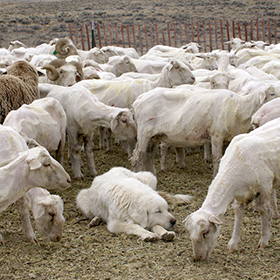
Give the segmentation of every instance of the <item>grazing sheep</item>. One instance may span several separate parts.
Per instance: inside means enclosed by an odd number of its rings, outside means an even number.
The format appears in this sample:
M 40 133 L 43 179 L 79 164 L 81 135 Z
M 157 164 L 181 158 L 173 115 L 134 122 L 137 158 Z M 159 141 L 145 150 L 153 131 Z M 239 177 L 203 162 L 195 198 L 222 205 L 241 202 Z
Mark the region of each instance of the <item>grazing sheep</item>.
M 27 143 L 32 142 L 30 139 L 34 140 L 42 146 L 43 146 L 50 152 L 56 152 L 56 158 L 63 166 L 63 152 L 65 144 L 66 126 L 66 115 L 63 108 L 60 103 L 60 102 L 53 98 L 47 97 L 33 101 L 30 105 L 23 104 L 19 109 L 11 111 L 5 118 L 3 125 L 12 127 L 15 130 L 25 139 Z
M 63 227 L 65 222 L 65 218 L 63 216 L 63 201 L 60 196 L 56 195 L 51 195 L 46 189 L 35 187 L 37 188 L 32 188 L 21 198 L 16 202 L 16 205 L 20 215 L 22 224 L 23 231 L 28 241 L 37 244 L 38 242 L 35 235 L 31 225 L 30 216 L 29 212 L 32 211 L 36 226 L 38 230 L 46 236 L 53 242 L 57 242 L 61 240 L 63 232 Z
M 221 160 L 217 175 L 209 187 L 207 195 L 200 209 L 189 215 L 185 220 L 185 225 L 190 234 L 193 247 L 194 258 L 198 260 L 207 260 L 216 245 L 222 223 L 222 218 L 231 202 L 235 200 L 234 206 L 235 212 L 235 220 L 232 238 L 228 244 L 228 251 L 233 252 L 237 250 L 237 245 L 240 239 L 240 229 L 245 205 L 255 199 L 257 208 L 261 216 L 261 237 L 258 244 L 258 248 L 264 248 L 268 246 L 270 235 L 270 222 L 274 209 L 272 198 L 274 189 L 279 187 L 280 177 L 280 163 L 279 159 L 280 149 L 280 118 L 277 118 L 246 134 L 242 134 L 234 137 Z
M 40 231 L 50 238 L 51 241 L 56 242 L 61 239 L 64 221 L 62 214 L 63 210 L 63 201 L 59 196 L 50 194 L 47 190 L 40 188 L 31 188 L 16 203 L 20 214 L 23 230 L 27 238 L 31 242 L 37 242 L 30 221 L 29 210 L 32 210 L 36 225 Z M 1 144 L 0 151 L 0 168 L 8 164 L 13 160 L 17 158 L 21 152 L 29 150 L 23 138 L 14 130 L 10 127 L 0 125 L 0 140 Z
M 17 61 L 7 68 L 7 75 L 1 75 L 0 78 L 0 123 L 2 124 L 6 116 L 11 110 L 15 110 L 19 108 L 22 104 L 28 104 L 35 100 L 39 98 L 38 79 L 37 71 L 34 66 L 25 61 Z

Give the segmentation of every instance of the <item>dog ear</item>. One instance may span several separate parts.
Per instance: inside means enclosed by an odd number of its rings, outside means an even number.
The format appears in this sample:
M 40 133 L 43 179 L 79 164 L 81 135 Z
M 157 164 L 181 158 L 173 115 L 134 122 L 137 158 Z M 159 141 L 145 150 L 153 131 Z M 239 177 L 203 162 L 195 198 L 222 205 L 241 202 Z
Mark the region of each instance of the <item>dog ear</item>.
M 145 209 L 145 207 L 141 207 L 141 205 L 139 205 L 138 209 L 134 209 L 134 210 L 131 214 L 130 212 L 130 217 L 138 224 L 142 227 L 145 228 L 148 226 L 148 213 Z

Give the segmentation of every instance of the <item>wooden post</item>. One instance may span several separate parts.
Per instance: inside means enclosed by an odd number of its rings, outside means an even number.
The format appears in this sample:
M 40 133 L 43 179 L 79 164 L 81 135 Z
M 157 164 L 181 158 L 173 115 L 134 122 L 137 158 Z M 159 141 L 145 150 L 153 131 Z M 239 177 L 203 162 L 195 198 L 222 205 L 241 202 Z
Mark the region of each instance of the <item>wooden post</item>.
M 251 40 L 254 40 L 253 31 L 253 21 L 252 19 L 250 23 L 252 24 L 250 24 L 251 30 Z
M 216 49 L 220 48 L 218 46 L 218 40 L 217 27 L 217 23 L 215 19 L 214 21 L 214 25 L 215 33 L 215 37 Z
M 132 24 L 132 32 L 134 44 L 134 47 L 137 51 L 137 46 L 136 42 L 135 31 L 134 24 Z
M 227 40 L 230 41 L 229 29 L 229 25 L 228 20 L 226 20 L 226 24 L 227 34 Z M 230 51 L 230 45 L 228 45 L 228 51 Z
M 140 46 L 141 54 L 143 54 L 143 47 L 142 42 L 141 29 L 140 24 L 138 24 L 138 28 L 139 38 L 139 42 Z
M 81 29 L 81 38 L 82 50 L 85 50 L 84 42 L 83 33 L 83 24 L 80 25 Z
M 76 24 L 74 24 L 75 37 L 76 41 L 76 47 L 78 44 L 78 37 Z
M 169 46 L 171 46 L 171 41 L 170 34 L 170 30 L 169 21 L 167 22 L 167 26 L 168 40 Z
M 271 41 L 271 35 L 270 24 L 270 20 L 268 20 L 267 26 L 268 30 L 268 34 L 269 44 L 273 43 Z
M 156 39 L 157 45 L 159 45 L 158 29 L 157 24 L 158 23 L 155 23 L 155 27 Z
M 149 24 L 150 32 L 151 46 L 152 48 L 153 46 L 153 33 L 151 21 Z
M 265 43 L 265 31 L 264 22 L 264 18 L 262 21 L 262 30 L 263 40 Z
M 124 35 L 124 29 L 122 23 L 121 26 L 121 30 L 122 40 L 123 48 L 125 48 L 125 44 Z
M 86 32 L 88 46 L 88 50 L 90 50 L 91 46 L 90 48 L 90 42 L 89 33 L 88 26 L 89 25 L 85 24 Z
M 126 28 L 127 26 L 127 36 L 128 42 L 128 46 L 131 47 L 130 41 L 129 28 L 129 24 L 127 24 Z
M 277 23 L 275 18 L 274 21 L 274 28 L 275 40 L 275 44 L 277 44 Z
M 209 19 L 209 37 L 210 51 L 212 51 L 212 31 L 211 33 L 212 29 L 211 26 L 211 22 Z
M 97 24 L 97 30 L 99 42 L 99 48 L 103 48 L 102 47 L 101 37 L 99 24 Z
M 200 42 L 199 29 L 199 23 L 200 22 L 196 21 L 197 29 L 197 42 L 200 46 Z M 204 20 L 203 23 L 203 33 L 205 34 L 204 24 Z M 205 48 L 207 46 L 204 46 L 204 50 Z
M 242 37 L 240 25 L 240 21 L 238 21 L 238 30 L 239 38 L 242 39 Z
M 193 20 L 191 23 L 191 39 L 192 41 L 190 42 L 194 42 L 194 35 L 193 24 Z
M 176 23 L 174 20 L 173 24 L 174 36 L 174 46 L 177 47 L 176 33 Z
M 232 21 L 232 35 L 234 39 L 235 37 L 235 23 L 233 19 Z
M 220 19 L 220 24 L 221 36 L 221 40 L 222 50 L 224 50 L 223 37 L 223 30 L 222 23 L 222 19 Z
M 107 39 L 106 30 L 105 23 L 103 23 L 103 27 L 104 37 L 104 43 L 106 47 L 107 45 Z
M 246 43 L 248 41 L 248 37 L 246 36 L 248 35 L 247 32 L 247 24 L 245 20 L 244 22 L 244 26 L 245 38 Z
M 109 25 L 109 32 L 110 40 L 110 44 L 113 45 L 113 41 L 112 30 L 111 23 L 109 23 L 108 27 Z
M 118 37 L 118 29 L 117 31 L 118 27 L 117 29 L 117 24 L 115 24 L 115 31 L 116 41 L 116 45 L 119 46 Z
M 68 22 L 69 32 L 69 36 L 72 41 L 73 41 L 72 32 L 71 28 L 71 24 L 69 23 Z
M 258 23 L 258 19 L 256 19 L 256 32 L 257 40 L 259 40 L 259 32 Z
M 185 32 L 186 44 L 188 44 L 188 33 L 187 24 L 185 21 L 184 24 Z

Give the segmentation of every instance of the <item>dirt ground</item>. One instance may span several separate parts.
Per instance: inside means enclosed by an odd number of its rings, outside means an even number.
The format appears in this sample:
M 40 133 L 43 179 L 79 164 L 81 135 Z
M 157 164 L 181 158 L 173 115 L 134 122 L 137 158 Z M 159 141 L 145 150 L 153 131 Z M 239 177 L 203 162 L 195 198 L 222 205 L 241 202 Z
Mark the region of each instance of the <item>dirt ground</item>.
M 103 223 L 95 228 L 87 228 L 88 221 L 76 222 L 83 215 L 76 209 L 75 199 L 80 189 L 89 187 L 93 179 L 83 167 L 84 181 L 73 180 L 71 188 L 63 192 L 54 192 L 63 198 L 65 206 L 64 215 L 66 219 L 63 239 L 58 243 L 51 243 L 36 230 L 39 245 L 29 244 L 23 236 L 18 213 L 15 207 L 11 206 L 0 215 L 0 229 L 6 244 L 0 247 L 0 279 L 82 279 L 115 280 L 132 279 L 136 280 L 191 279 L 197 280 L 236 279 L 265 280 L 280 279 L 280 248 L 279 221 L 272 221 L 270 246 L 264 250 L 257 249 L 258 240 L 260 235 L 260 223 L 259 216 L 250 205 L 245 216 L 239 249 L 236 253 L 227 255 L 226 250 L 232 231 L 234 219 L 233 210 L 229 207 L 224 219 L 217 247 L 215 248 L 209 261 L 203 262 L 193 262 L 191 242 L 182 222 L 186 216 L 199 208 L 205 198 L 208 187 L 212 179 L 212 164 L 203 162 L 203 151 L 188 155 L 186 159 L 186 169 L 179 169 L 175 162 L 174 152 L 169 153 L 168 162 L 169 170 L 164 173 L 160 171 L 159 157 L 156 158 L 158 189 L 172 193 L 181 193 L 193 195 L 193 202 L 187 206 L 170 206 L 170 212 L 178 219 L 175 227 L 176 239 L 171 242 L 160 241 L 149 243 L 140 240 L 136 237 L 123 234 L 110 234 Z M 78 22 L 88 20 L 93 17 L 97 20 L 134 21 L 148 21 L 152 19 L 163 21 L 170 19 L 235 19 L 278 18 L 280 11 L 278 1 L 185 1 L 181 0 L 169 1 L 105 0 L 101 1 L 60 1 L 56 2 L 36 1 L 9 3 L 5 0 L 0 2 L 0 43 L 7 48 L 8 41 L 17 39 L 20 30 L 30 38 L 30 45 L 49 41 L 55 37 L 68 35 L 67 22 Z M 115 166 L 122 166 L 130 168 L 130 162 L 120 146 L 115 145 L 112 152 L 98 150 L 98 134 L 96 134 L 94 155 L 98 172 L 102 174 Z M 69 163 L 66 158 L 65 163 L 66 170 L 72 175 Z M 16 27 L 18 31 L 7 34 L 5 30 Z M 31 29 L 33 33 L 25 33 Z

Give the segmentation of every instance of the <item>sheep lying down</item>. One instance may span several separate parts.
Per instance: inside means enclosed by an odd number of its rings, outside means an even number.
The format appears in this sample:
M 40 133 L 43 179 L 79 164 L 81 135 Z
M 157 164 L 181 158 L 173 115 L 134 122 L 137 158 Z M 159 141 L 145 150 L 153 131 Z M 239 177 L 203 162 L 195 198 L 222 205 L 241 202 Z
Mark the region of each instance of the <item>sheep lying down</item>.
M 200 260 L 205 260 L 209 258 L 213 250 L 216 245 L 222 223 L 222 218 L 229 205 L 234 199 L 235 221 L 232 237 L 228 244 L 228 251 L 233 252 L 237 250 L 237 246 L 240 239 L 240 229 L 245 205 L 256 198 L 256 207 L 260 214 L 261 218 L 261 236 L 259 240 L 258 247 L 263 248 L 267 247 L 270 237 L 270 220 L 275 211 L 273 197 L 274 189 L 280 185 L 280 117 L 269 122 L 247 134 L 241 134 L 233 138 L 224 155 L 221 160 L 218 172 L 215 178 L 209 187 L 207 196 L 200 209 L 189 215 L 185 220 L 185 225 L 190 234 L 193 248 L 194 258 Z
M 82 211 L 86 218 L 92 219 L 89 226 L 96 226 L 102 221 L 106 222 L 108 230 L 113 233 L 122 232 L 129 234 L 133 234 L 138 236 L 145 241 L 153 241 L 157 239 L 161 239 L 165 241 L 169 241 L 174 239 L 175 235 L 174 231 L 167 231 L 175 225 L 176 221 L 174 217 L 168 210 L 168 202 L 155 190 L 157 182 L 156 178 L 151 172 L 141 172 L 135 173 L 123 167 L 115 167 L 106 173 L 95 178 L 90 188 L 81 190 L 76 199 L 77 207 Z M 178 197 L 171 197 L 181 203 L 183 199 L 185 203 L 190 201 L 190 196 L 182 195 Z M 164 194 L 167 198 L 170 195 Z

